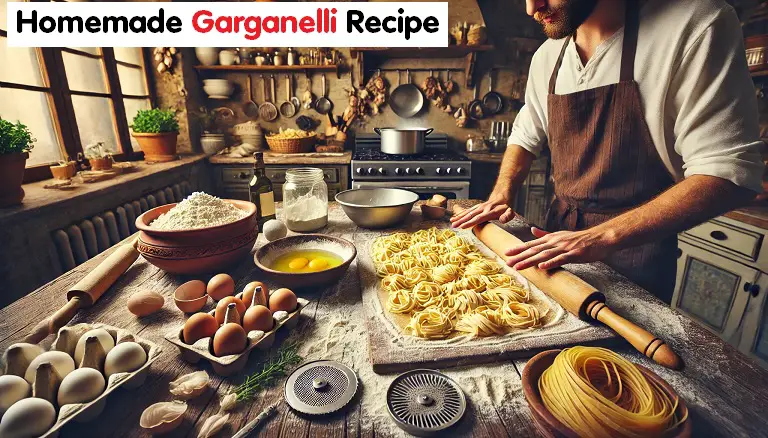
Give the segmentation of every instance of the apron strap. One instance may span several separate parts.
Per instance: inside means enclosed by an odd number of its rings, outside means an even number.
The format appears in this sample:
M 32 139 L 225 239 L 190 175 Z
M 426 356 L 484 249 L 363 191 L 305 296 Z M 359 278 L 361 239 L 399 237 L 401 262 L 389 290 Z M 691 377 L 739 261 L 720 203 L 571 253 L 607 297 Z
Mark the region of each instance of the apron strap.
M 630 81 L 634 79 L 634 69 L 639 27 L 639 15 L 640 2 L 635 0 L 626 1 L 624 37 L 622 51 L 622 56 L 620 74 L 620 81 Z M 556 83 L 561 66 L 568 46 L 573 36 L 568 36 L 565 40 L 551 76 L 549 84 L 549 94 L 555 94 Z

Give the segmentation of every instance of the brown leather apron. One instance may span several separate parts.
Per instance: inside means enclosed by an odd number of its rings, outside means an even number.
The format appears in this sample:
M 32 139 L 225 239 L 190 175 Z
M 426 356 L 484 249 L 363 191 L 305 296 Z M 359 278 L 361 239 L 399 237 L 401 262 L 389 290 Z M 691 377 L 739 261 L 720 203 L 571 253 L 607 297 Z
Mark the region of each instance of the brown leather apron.
M 547 230 L 552 231 L 585 229 L 601 223 L 650 200 L 672 185 L 674 181 L 660 159 L 645 121 L 638 84 L 634 80 L 634 66 L 639 24 L 639 7 L 636 2 L 628 2 L 619 83 L 564 95 L 554 94 L 558 73 L 571 38 L 566 39 L 550 80 L 548 99 L 548 138 L 551 155 L 555 197 L 547 215 Z M 622 274 L 668 303 L 671 301 L 675 281 L 677 242 L 676 235 L 660 241 L 622 250 L 609 255 L 604 262 Z

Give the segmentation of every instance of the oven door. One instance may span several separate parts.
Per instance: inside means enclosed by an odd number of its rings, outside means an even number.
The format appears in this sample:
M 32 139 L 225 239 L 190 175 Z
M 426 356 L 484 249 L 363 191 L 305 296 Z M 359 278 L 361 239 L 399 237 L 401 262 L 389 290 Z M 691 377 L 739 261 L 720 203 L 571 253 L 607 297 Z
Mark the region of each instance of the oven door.
M 352 186 L 353 189 L 366 188 L 398 188 L 411 191 L 418 194 L 421 200 L 425 200 L 429 199 L 435 194 L 440 194 L 444 196 L 448 199 L 468 199 L 470 183 L 467 181 L 380 181 L 353 181 Z

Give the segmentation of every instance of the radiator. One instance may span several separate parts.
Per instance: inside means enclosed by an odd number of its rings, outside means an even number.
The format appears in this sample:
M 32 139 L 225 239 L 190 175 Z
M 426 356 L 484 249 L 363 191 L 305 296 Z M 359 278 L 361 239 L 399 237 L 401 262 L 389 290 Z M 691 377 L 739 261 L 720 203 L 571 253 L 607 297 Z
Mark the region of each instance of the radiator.
M 57 275 L 70 270 L 92 258 L 136 232 L 135 219 L 144 212 L 152 208 L 170 203 L 179 202 L 192 192 L 192 187 L 188 182 L 184 181 L 127 203 L 119 205 L 92 217 L 82 219 L 65 228 L 54 231 L 52 235 L 58 258 L 59 266 L 54 267 L 59 271 Z

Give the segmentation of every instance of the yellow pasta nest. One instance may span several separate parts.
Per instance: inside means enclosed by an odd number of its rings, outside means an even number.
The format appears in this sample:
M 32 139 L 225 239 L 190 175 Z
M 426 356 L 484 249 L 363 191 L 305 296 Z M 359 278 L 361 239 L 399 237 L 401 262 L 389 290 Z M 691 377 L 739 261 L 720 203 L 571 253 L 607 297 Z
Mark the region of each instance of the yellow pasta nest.
M 381 286 L 388 294 L 386 305 L 388 312 L 407 315 L 411 318 L 405 330 L 414 336 L 432 339 L 445 339 L 457 331 L 475 336 L 503 335 L 511 331 L 541 326 L 543 315 L 537 307 L 529 303 L 529 291 L 504 272 L 502 266 L 482 254 L 466 239 L 449 229 L 430 228 L 412 233 L 398 233 L 376 239 L 371 248 L 376 274 L 382 277 Z

